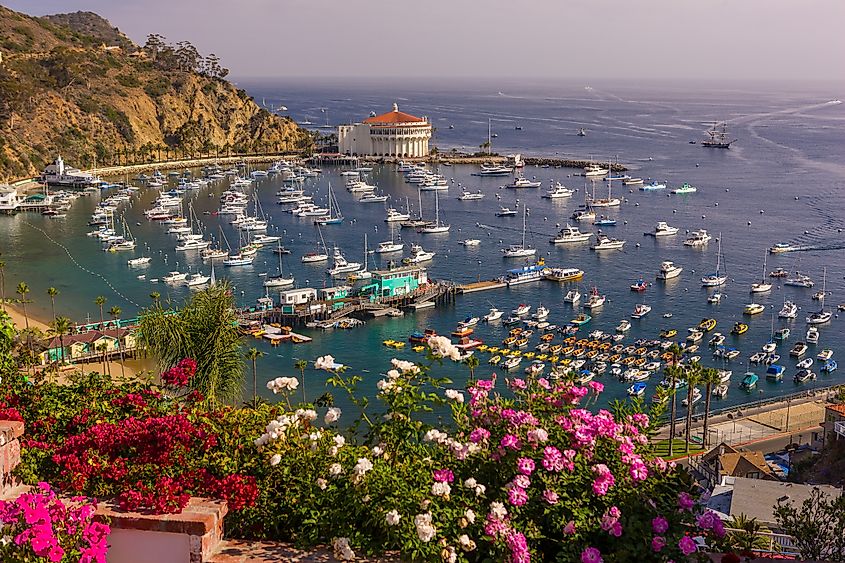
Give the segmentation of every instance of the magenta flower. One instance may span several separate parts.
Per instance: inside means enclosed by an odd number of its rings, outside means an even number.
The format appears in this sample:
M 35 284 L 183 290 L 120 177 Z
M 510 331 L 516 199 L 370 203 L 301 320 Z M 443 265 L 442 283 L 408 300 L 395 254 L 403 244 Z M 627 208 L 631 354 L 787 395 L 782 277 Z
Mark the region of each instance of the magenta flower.
M 576 528 L 574 523 L 575 522 L 571 520 L 564 526 L 563 530 L 563 534 L 566 535 L 574 535 L 576 532 Z
M 441 469 L 433 471 L 433 477 L 434 481 L 439 482 L 452 483 L 454 480 L 454 475 L 452 471 L 448 469 Z
M 514 379 L 508 381 L 509 385 L 512 389 L 525 389 L 527 385 L 526 386 L 526 382 L 522 379 L 518 378 L 514 378 Z
M 531 475 L 535 468 L 535 462 L 530 458 L 522 457 L 517 460 L 517 470 L 524 475 Z
M 546 446 L 543 451 L 544 455 L 542 463 L 544 468 L 548 471 L 553 472 L 559 472 L 563 470 L 564 464 L 563 456 L 557 448 L 553 446 Z
M 592 382 L 589 382 L 589 386 L 597 395 L 603 392 L 604 388 L 604 386 L 602 383 L 594 381 L 590 381 Z
M 490 433 L 487 429 L 479 427 L 474 429 L 470 434 L 470 440 L 474 443 L 478 443 L 487 439 L 490 437 Z
M 514 486 L 524 489 L 530 488 L 531 480 L 527 475 L 519 474 L 514 477 L 513 482 Z
M 603 563 L 603 559 L 601 556 L 601 552 L 596 548 L 592 547 L 587 547 L 581 554 L 581 563 Z
M 668 522 L 664 517 L 659 516 L 652 519 L 652 529 L 654 533 L 659 534 L 664 534 L 668 530 L 669 526 Z
M 526 491 L 519 487 L 514 486 L 509 489 L 508 494 L 508 498 L 510 503 L 514 506 L 522 506 L 527 503 L 528 499 L 528 495 Z
M 516 436 L 512 434 L 507 434 L 501 439 L 500 443 L 503 448 L 507 448 L 515 450 L 520 450 L 522 447 L 521 440 Z
M 678 505 L 680 509 L 688 511 L 692 510 L 694 505 L 694 501 L 692 497 L 686 492 L 681 492 L 678 497 Z
M 602 464 L 597 464 L 592 468 L 596 476 L 595 480 L 593 481 L 592 488 L 595 494 L 602 496 L 606 495 L 609 490 L 615 483 L 615 479 L 613 475 L 606 465 Z
M 630 473 L 632 477 L 635 481 L 645 481 L 648 477 L 648 470 L 645 464 L 641 460 L 637 460 L 630 466 Z
M 653 552 L 660 552 L 664 548 L 666 544 L 666 539 L 661 536 L 655 536 L 652 540 L 651 545 Z
M 559 499 L 558 494 L 552 490 L 548 489 L 543 492 L 543 498 L 548 504 L 553 505 L 557 503 Z
M 678 541 L 678 546 L 684 555 L 690 555 L 696 551 L 696 545 L 694 541 L 688 536 L 684 536 Z
M 528 548 L 527 540 L 523 534 L 518 532 L 511 532 L 506 537 L 506 542 L 511 554 L 510 559 L 510 563 L 530 563 L 530 552 Z

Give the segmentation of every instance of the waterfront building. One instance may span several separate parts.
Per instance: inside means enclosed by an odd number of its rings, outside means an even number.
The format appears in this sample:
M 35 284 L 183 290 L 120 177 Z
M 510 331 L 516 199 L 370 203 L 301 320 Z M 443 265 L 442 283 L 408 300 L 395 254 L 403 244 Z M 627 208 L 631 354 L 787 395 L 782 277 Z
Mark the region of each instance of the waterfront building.
M 408 158 L 427 157 L 429 153 L 429 143 L 432 133 L 432 126 L 426 117 L 417 117 L 400 111 L 394 102 L 392 111 L 379 115 L 373 115 L 362 122 L 338 127 L 338 149 L 340 153 L 355 156 L 378 156 Z
M 66 335 L 62 338 L 54 337 L 47 343 L 46 348 L 40 355 L 42 365 L 63 359 L 67 362 L 71 362 L 99 357 L 104 351 L 108 356 L 120 351 L 133 351 L 136 347 L 135 333 L 127 329 L 111 329 L 105 331 L 93 330 L 77 334 Z M 64 355 L 62 351 L 62 345 L 64 345 Z
M 733 447 L 726 443 L 722 443 L 701 457 L 696 463 L 696 467 L 707 479 L 711 486 L 721 483 L 724 477 L 742 477 L 752 479 L 778 480 L 761 451 L 744 451 Z
M 0 185 L 0 213 L 11 214 L 15 213 L 19 208 L 22 197 L 18 193 L 17 189 L 8 185 Z
M 361 288 L 361 295 L 371 295 L 375 298 L 396 297 L 411 293 L 428 283 L 427 272 L 425 268 L 414 266 L 407 266 L 386 270 L 372 271 L 372 283 Z
M 94 183 L 95 179 L 92 175 L 75 168 L 66 165 L 60 155 L 52 164 L 46 166 L 42 173 L 41 180 L 49 186 L 84 188 Z

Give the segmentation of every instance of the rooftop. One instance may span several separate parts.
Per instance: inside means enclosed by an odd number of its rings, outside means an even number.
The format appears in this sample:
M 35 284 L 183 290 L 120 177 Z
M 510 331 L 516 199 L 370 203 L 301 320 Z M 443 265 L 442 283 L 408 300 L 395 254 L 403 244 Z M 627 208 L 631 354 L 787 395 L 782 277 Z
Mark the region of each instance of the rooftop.
M 835 412 L 841 415 L 845 416 L 845 404 L 835 404 L 833 405 L 827 405 L 826 408 L 827 409 L 831 411 Z
M 402 112 L 398 110 L 398 105 L 394 103 L 393 106 L 393 110 L 390 112 L 367 118 L 362 122 L 366 124 L 377 125 L 389 125 L 403 123 L 425 123 L 425 119 Z

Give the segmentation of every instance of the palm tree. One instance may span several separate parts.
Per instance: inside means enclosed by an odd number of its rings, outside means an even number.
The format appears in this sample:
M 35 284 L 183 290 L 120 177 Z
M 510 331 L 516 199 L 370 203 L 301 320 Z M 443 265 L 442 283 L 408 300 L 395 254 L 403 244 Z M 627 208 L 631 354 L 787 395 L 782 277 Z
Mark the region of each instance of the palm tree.
M 668 456 L 672 457 L 673 453 L 673 449 L 676 427 L 677 393 L 676 384 L 679 373 L 678 364 L 682 356 L 683 352 L 678 344 L 673 344 L 669 349 L 671 356 L 670 365 L 665 371 L 670 383 L 670 399 L 671 403 L 670 410 L 670 437 L 668 449 Z
M 476 368 L 480 365 L 480 361 L 474 353 L 463 361 L 467 366 L 470 372 L 470 379 L 474 381 L 474 372 Z
M 197 363 L 197 371 L 190 383 L 191 387 L 202 392 L 212 401 L 237 401 L 243 392 L 244 360 L 241 350 L 241 337 L 237 327 L 234 296 L 230 285 L 224 281 L 194 293 L 175 314 L 156 305 L 144 311 L 141 316 L 139 330 L 141 340 L 156 357 L 165 369 L 175 365 L 184 358 L 193 358 Z
M 108 345 L 104 342 L 95 346 L 95 351 L 102 353 L 103 375 L 111 375 L 108 373 L 107 354 Z
M 692 414 L 694 409 L 693 398 L 694 391 L 702 381 L 701 372 L 701 366 L 697 363 L 693 363 L 686 368 L 687 394 L 687 409 L 685 427 L 685 453 L 689 454 L 691 436 Z
M 65 351 L 63 337 L 71 332 L 72 328 L 72 322 L 68 317 L 60 316 L 55 318 L 51 326 L 51 332 L 59 338 L 61 353 L 61 362 L 65 364 Z
M 160 300 L 161 294 L 155 291 L 150 293 L 150 297 L 154 304 L 154 305 L 158 305 Z
M 19 300 L 22 306 L 25 319 L 25 325 L 27 336 L 27 347 L 30 357 L 32 354 L 32 338 L 29 330 L 28 315 L 26 305 L 27 301 L 25 296 L 31 291 L 25 282 L 19 282 L 15 292 L 20 296 Z
M 122 341 L 117 320 L 120 316 L 122 311 L 119 306 L 114 306 L 109 309 L 108 313 L 114 322 L 115 326 L 115 336 L 117 340 L 119 353 L 120 357 L 121 373 L 122 378 L 125 380 L 125 361 L 123 352 Z
M 100 325 L 100 330 L 104 330 L 104 314 L 103 307 L 107 300 L 104 296 L 97 296 L 94 301 L 97 306 L 99 307 L 101 324 Z
M 266 352 L 260 351 L 256 348 L 252 346 L 245 354 L 245 358 L 252 362 L 253 386 L 253 404 L 257 399 L 257 360 L 262 357 L 266 355 Z
M 6 264 L 4 260 L 0 260 L 0 303 L 2 303 L 2 307 L 5 312 L 5 270 Z
M 731 531 L 726 535 L 725 540 L 731 548 L 735 549 L 740 552 L 750 552 L 762 550 L 768 550 L 773 546 L 776 548 L 780 545 L 771 541 L 763 534 L 768 534 L 772 531 L 763 525 L 754 518 L 750 518 L 742 513 L 733 517 L 727 522 L 725 527 L 737 531 Z
M 705 385 L 705 408 L 703 424 L 703 444 L 706 448 L 709 442 L 709 438 L 708 429 L 710 410 L 712 391 L 712 385 L 720 383 L 720 378 L 719 371 L 714 368 L 704 368 L 702 371 L 702 381 Z
M 47 289 L 47 293 L 51 301 L 51 305 L 52 317 L 55 321 L 56 318 L 55 309 L 55 299 L 59 292 L 57 288 L 51 286 Z
M 298 360 L 293 366 L 300 371 L 301 378 L 302 392 L 302 396 L 303 404 L 307 403 L 306 402 L 306 397 L 304 375 L 304 371 L 308 364 L 307 360 Z

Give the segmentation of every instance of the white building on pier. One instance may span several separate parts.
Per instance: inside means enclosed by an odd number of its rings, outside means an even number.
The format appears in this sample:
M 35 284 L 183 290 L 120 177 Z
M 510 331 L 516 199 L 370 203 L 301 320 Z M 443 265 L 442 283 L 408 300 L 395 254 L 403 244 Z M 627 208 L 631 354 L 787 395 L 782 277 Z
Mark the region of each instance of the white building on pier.
M 338 149 L 340 153 L 355 156 L 383 156 L 404 158 L 425 157 L 429 155 L 429 143 L 432 133 L 432 127 L 427 118 L 414 116 L 400 111 L 394 102 L 392 111 L 384 114 L 370 117 L 361 122 L 350 125 L 342 125 L 338 127 Z

